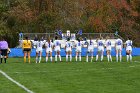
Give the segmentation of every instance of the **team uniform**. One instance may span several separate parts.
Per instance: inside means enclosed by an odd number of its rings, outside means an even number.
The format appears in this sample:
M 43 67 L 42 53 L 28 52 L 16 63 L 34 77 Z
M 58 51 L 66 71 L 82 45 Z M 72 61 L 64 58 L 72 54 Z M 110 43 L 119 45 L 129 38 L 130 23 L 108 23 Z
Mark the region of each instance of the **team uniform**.
M 126 53 L 127 59 L 127 63 L 130 57 L 130 61 L 132 61 L 132 53 L 131 55 L 132 49 L 132 41 L 130 40 L 128 40 L 125 42 L 126 46 L 126 52 L 129 51 L 131 53 L 128 53 L 130 54 Z
M 79 61 L 81 61 L 81 55 L 82 43 L 81 41 L 77 41 L 76 44 L 76 52 L 79 53 L 79 57 Z M 76 60 L 77 62 L 77 57 L 78 55 L 76 55 Z
M 0 46 L 1 58 L 1 62 L 0 62 L 1 64 L 4 56 L 4 60 L 6 64 L 7 54 L 8 49 L 8 45 L 7 41 L 0 41 Z
M 72 52 L 72 44 L 69 40 L 67 43 L 66 41 L 66 52 Z M 66 61 L 68 61 L 68 56 L 70 56 L 70 61 L 72 61 L 72 54 L 67 55 L 66 53 Z
M 59 40 L 55 40 L 54 43 L 54 50 L 55 52 L 60 52 L 61 51 L 60 46 L 61 44 Z M 55 55 L 55 61 L 57 61 L 57 53 Z M 60 61 L 61 61 L 61 57 L 59 53 L 58 57 L 59 56 Z
M 122 53 L 121 55 L 122 50 L 123 42 L 121 39 L 117 39 L 115 43 L 116 47 L 116 60 L 118 63 L 118 54 L 120 57 L 120 63 L 122 59 Z M 118 53 L 119 51 L 119 55 Z
M 26 53 L 26 52 L 30 53 L 32 45 L 30 40 L 23 40 L 22 47 L 24 53 Z M 30 55 L 28 55 L 28 61 L 30 64 Z M 26 56 L 24 56 L 24 62 L 26 62 Z
M 88 53 L 91 53 L 91 63 L 93 59 L 93 54 L 94 46 L 94 42 L 92 40 L 88 40 L 90 41 L 87 41 L 87 51 L 86 62 L 88 62 Z
M 37 41 L 36 44 L 36 53 L 40 53 L 40 56 L 38 60 L 38 55 L 36 58 L 36 64 L 39 60 L 39 63 L 41 62 L 41 58 L 42 54 L 41 56 L 42 52 L 44 43 L 43 41 Z
M 100 51 L 101 55 L 101 62 L 103 60 L 103 56 L 104 48 L 104 44 L 103 40 L 98 40 L 97 43 L 98 54 Z M 98 60 L 98 56 L 99 56 L 97 53 L 96 58 L 96 62 Z
M 107 54 L 108 61 L 109 63 L 109 60 L 112 62 L 111 49 L 112 51 L 111 42 L 112 41 L 108 40 L 105 42 L 106 50 L 106 51 L 110 51 L 110 54 Z
M 51 41 L 50 43 L 48 42 L 45 43 L 46 48 L 46 52 L 47 54 L 52 53 L 53 43 Z M 46 63 L 48 60 L 48 56 L 46 56 Z M 50 56 L 50 59 L 52 63 L 52 56 Z

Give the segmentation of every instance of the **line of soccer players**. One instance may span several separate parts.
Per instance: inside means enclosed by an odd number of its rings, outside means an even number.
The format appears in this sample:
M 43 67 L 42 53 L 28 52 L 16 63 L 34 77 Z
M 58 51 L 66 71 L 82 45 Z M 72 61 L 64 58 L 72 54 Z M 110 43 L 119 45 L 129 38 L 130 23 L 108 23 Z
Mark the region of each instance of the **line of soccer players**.
M 45 45 L 46 51 L 46 62 L 48 62 L 48 58 L 50 57 L 50 60 L 52 63 L 53 59 L 52 54 L 53 48 L 55 52 L 55 59 L 54 61 L 56 62 L 58 61 L 57 59 L 59 56 L 59 61 L 60 61 L 62 61 L 60 53 L 61 49 L 61 45 L 60 40 L 59 41 L 57 36 L 56 35 L 54 43 L 53 41 L 52 43 L 50 39 L 47 40 L 47 42 L 41 41 L 43 40 L 37 39 L 39 40 L 34 42 L 34 43 L 36 46 L 36 63 L 40 63 L 41 61 L 42 53 L 43 49 L 43 45 Z M 96 40 L 97 46 L 97 50 L 96 61 L 98 61 L 100 55 L 100 61 L 103 61 L 103 58 L 104 48 L 106 48 L 106 50 L 108 62 L 112 62 L 112 58 L 111 54 L 112 48 L 112 44 L 109 38 L 110 37 L 107 37 L 105 43 L 104 41 L 101 36 L 101 38 L 100 38 Z M 91 55 L 91 63 L 93 60 L 94 42 L 90 37 L 90 40 L 86 40 L 84 43 L 78 39 L 77 40 L 75 43 L 76 52 L 75 61 L 78 61 L 78 57 L 79 57 L 79 61 L 81 61 L 81 57 L 82 47 L 85 43 L 87 46 L 87 51 L 86 58 L 86 62 L 89 62 L 89 55 Z M 122 54 L 123 42 L 119 37 L 118 40 L 117 38 L 115 42 L 116 58 L 116 62 L 118 62 L 118 59 L 121 63 L 122 59 Z M 72 41 L 71 43 L 70 38 L 67 38 L 67 41 L 65 45 L 66 57 L 66 63 L 68 60 L 68 58 L 70 58 L 69 61 L 72 61 Z M 132 41 L 128 39 L 125 43 L 127 59 L 127 61 L 132 61 Z M 30 55 L 31 47 L 31 43 L 27 44 L 28 43 L 26 39 L 26 43 L 24 40 L 23 44 L 24 58 L 24 62 L 26 62 L 26 54 L 27 52 L 29 56 Z M 29 61 L 30 63 L 30 58 L 28 55 Z

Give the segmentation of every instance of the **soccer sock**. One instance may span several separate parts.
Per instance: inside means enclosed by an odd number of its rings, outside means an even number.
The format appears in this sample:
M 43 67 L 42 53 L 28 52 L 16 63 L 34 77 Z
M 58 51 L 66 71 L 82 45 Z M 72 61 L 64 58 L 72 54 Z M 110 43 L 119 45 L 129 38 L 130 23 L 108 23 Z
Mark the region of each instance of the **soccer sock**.
M 55 55 L 55 61 L 57 61 L 57 55 Z
M 108 63 L 109 61 L 109 55 L 107 55 Z
M 41 61 L 41 55 L 39 58 L 39 64 Z
M 6 62 L 6 58 L 4 58 L 5 64 Z
M 38 57 L 36 57 L 36 64 L 38 61 Z
M 24 63 L 26 63 L 26 57 L 24 57 Z
M 52 55 L 50 58 L 50 59 L 52 63 Z
M 28 58 L 28 62 L 30 63 L 30 55 Z
M 86 62 L 88 62 L 88 54 L 86 57 Z
M 61 56 L 59 54 L 59 58 L 61 62 Z
M 68 55 L 66 55 L 66 61 L 68 61 Z
M 116 62 L 118 62 L 118 54 L 116 54 Z
M 127 61 L 127 63 L 129 59 L 129 55 L 126 55 Z
M 98 55 L 96 55 L 96 61 L 98 61 Z
M 130 53 L 129 57 L 130 55 L 130 61 L 132 61 L 132 55 Z
M 109 54 L 110 58 L 110 59 L 112 63 L 112 56 L 110 55 Z
M 70 61 L 72 61 L 72 55 L 70 55 Z
M 77 60 L 77 54 L 75 58 L 76 58 L 76 62 Z
M 103 53 L 101 56 L 101 61 L 103 61 Z
M 48 57 L 46 57 L 46 62 L 48 62 Z
M 1 64 L 3 59 L 4 58 L 1 58 Z

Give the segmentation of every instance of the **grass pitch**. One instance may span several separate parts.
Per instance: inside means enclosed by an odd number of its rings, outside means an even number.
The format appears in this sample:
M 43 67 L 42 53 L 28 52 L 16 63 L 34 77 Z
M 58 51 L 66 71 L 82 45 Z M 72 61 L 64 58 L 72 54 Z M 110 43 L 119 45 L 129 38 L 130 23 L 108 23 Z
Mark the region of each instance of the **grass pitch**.
M 23 58 L 9 58 L 7 63 L 5 65 L 4 63 L 0 64 L 0 70 L 4 71 L 6 73 L 15 80 L 34 92 L 37 93 L 139 93 L 140 91 L 140 65 L 139 61 L 140 57 L 133 57 L 134 62 L 130 63 L 131 62 L 125 62 L 125 56 L 122 63 L 118 62 L 107 63 L 106 57 L 104 61 L 105 62 L 90 62 L 86 62 L 85 63 L 85 58 L 81 58 L 84 62 L 75 62 L 75 61 L 67 63 L 63 61 L 64 62 L 52 63 L 45 63 L 45 58 L 41 58 L 43 59 L 43 63 L 37 64 L 35 62 L 35 58 L 32 58 L 31 64 L 25 63 L 23 63 Z M 0 75 L 0 93 L 27 93 L 23 89 L 18 86 L 10 81 L 1 74 Z

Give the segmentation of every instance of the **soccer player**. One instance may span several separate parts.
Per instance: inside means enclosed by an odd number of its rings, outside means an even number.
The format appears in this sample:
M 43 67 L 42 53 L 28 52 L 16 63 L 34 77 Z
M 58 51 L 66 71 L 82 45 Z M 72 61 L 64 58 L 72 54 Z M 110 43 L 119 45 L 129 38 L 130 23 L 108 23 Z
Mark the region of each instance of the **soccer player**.
M 93 59 L 93 53 L 94 47 L 94 43 L 91 39 L 91 37 L 89 41 L 87 41 L 87 45 L 88 49 L 87 49 L 86 62 L 88 62 L 88 55 L 91 54 L 91 63 Z
M 81 61 L 81 53 L 82 43 L 79 38 L 78 40 L 77 38 L 76 47 L 76 58 L 75 56 L 77 62 L 77 58 L 79 55 L 79 61 Z
M 118 63 L 118 56 L 120 56 L 120 63 L 122 60 L 122 53 L 123 41 L 119 38 L 118 38 L 115 43 L 116 53 L 116 60 Z
M 3 38 L 1 42 L 0 40 L 0 46 L 1 58 L 1 64 L 4 57 L 5 64 L 6 62 L 7 57 L 8 45 L 7 40 L 6 42 Z
M 57 55 L 59 57 L 60 63 L 62 61 L 61 58 L 60 51 L 62 50 L 60 48 L 61 44 L 59 40 L 57 40 L 58 38 L 56 35 L 54 43 L 55 56 L 55 62 L 57 62 Z
M 41 62 L 42 53 L 44 42 L 39 39 L 38 40 L 36 43 L 36 63 L 40 62 L 39 63 Z
M 103 57 L 104 47 L 104 43 L 102 39 L 102 38 L 101 36 L 99 40 L 97 40 L 97 47 L 98 51 L 97 49 L 96 61 L 98 61 L 99 54 L 101 57 L 101 61 L 103 61 Z
M 128 37 L 128 39 L 125 43 L 126 47 L 126 53 L 127 63 L 129 60 L 129 58 L 131 63 L 132 59 L 132 39 L 131 41 Z
M 67 38 L 67 41 L 65 46 L 66 54 L 66 63 L 68 60 L 68 56 L 70 56 L 70 63 L 72 60 L 72 43 L 70 42 L 70 38 Z
M 46 48 L 46 62 L 48 62 L 48 57 L 50 54 L 50 60 L 52 63 L 52 52 L 53 44 L 49 38 L 45 44 Z
M 26 61 L 26 57 L 28 54 L 28 61 L 30 64 L 30 54 L 32 45 L 31 47 L 31 41 L 27 39 L 29 38 L 27 37 L 26 36 L 24 41 L 23 39 L 22 47 L 24 55 L 24 64 Z
M 108 62 L 111 61 L 112 62 L 111 50 L 112 50 L 111 44 L 111 40 L 110 42 L 109 37 L 107 37 L 105 43 L 107 56 Z

